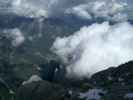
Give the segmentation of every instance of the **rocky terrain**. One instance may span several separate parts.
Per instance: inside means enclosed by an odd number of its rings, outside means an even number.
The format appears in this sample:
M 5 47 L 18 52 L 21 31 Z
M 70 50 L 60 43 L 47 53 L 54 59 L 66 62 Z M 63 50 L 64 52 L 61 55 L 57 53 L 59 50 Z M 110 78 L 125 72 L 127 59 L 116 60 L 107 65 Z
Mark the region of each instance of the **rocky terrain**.
M 45 100 L 47 97 L 47 100 L 82 100 L 80 99 L 87 100 L 128 100 L 132 100 L 133 98 L 132 96 L 133 92 L 133 85 L 132 87 L 133 81 L 133 77 L 132 73 L 133 69 L 132 70 L 133 63 L 132 61 L 125 64 L 121 65 L 116 68 L 113 68 L 113 67 L 104 71 L 94 74 L 90 79 L 80 80 L 75 81 L 71 87 L 70 83 L 69 86 L 64 83 L 55 83 L 57 82 L 46 80 L 48 81 L 42 80 L 34 81 L 38 78 L 32 78 L 34 79 L 30 82 L 21 86 L 20 87 L 16 95 L 17 100 L 36 100 L 37 98 L 40 100 Z M 76 81 L 80 83 L 77 85 Z M 71 81 L 66 82 L 68 83 Z
M 0 76 L 0 100 L 133 100 L 133 61 L 128 62 L 119 66 L 113 66 L 110 68 L 99 72 L 95 74 L 88 78 L 76 79 L 66 77 L 66 72 L 65 65 L 61 63 L 61 62 L 50 50 L 51 45 L 57 36 L 64 37 L 62 36 L 67 36 L 78 30 L 81 26 L 85 25 L 89 25 L 95 21 L 100 23 L 104 20 L 102 19 L 91 21 L 81 20 L 71 15 L 71 18 L 65 17 L 61 19 L 56 18 L 54 19 L 50 18 L 42 20 L 41 18 L 39 19 L 30 18 L 9 14 L 10 15 L 5 15 L 1 14 L 0 17 Z M 26 38 L 24 43 L 20 46 L 16 47 L 12 46 L 10 37 L 6 37 L 6 36 L 2 34 L 6 31 L 3 30 L 13 29 L 18 27 L 23 33 Z M 111 24 L 115 24 L 112 21 Z

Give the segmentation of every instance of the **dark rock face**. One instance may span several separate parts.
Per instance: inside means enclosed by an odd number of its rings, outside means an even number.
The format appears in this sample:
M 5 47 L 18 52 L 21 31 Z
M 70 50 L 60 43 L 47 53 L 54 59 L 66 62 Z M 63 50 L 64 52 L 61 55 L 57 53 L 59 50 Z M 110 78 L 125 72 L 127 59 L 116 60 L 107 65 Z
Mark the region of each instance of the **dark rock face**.
M 113 67 L 103 71 L 97 73 L 91 77 L 91 81 L 95 84 L 97 85 L 101 85 L 103 86 L 107 83 L 105 82 L 110 83 L 110 85 L 114 84 L 118 83 L 116 84 L 120 84 L 122 83 L 126 85 L 126 84 L 129 85 L 133 84 L 133 61 L 131 61 L 127 63 L 121 65 L 116 68 L 113 68 Z
M 46 82 L 52 80 L 49 80 L 50 77 L 48 77 L 48 78 L 47 81 L 43 81 L 34 82 L 27 84 L 24 85 L 19 88 L 17 93 L 16 96 L 16 100 L 79 100 L 79 94 L 83 92 L 83 93 L 89 90 L 89 89 L 93 89 L 98 88 L 102 89 L 106 91 L 106 93 L 103 97 L 102 95 L 103 100 L 125 100 L 124 96 L 128 93 L 132 93 L 133 91 L 133 85 L 132 87 L 133 79 L 133 61 L 131 61 L 129 62 L 121 65 L 116 68 L 110 68 L 104 71 L 99 72 L 92 76 L 91 79 L 84 81 L 81 80 L 73 82 L 74 86 L 75 85 L 78 83 L 80 84 L 76 87 L 74 87 L 71 83 L 71 87 L 67 86 L 64 82 L 62 85 L 58 85 L 62 83 L 55 83 L 55 81 L 50 82 Z M 59 66 L 58 63 L 52 62 L 51 62 L 49 66 L 52 65 L 52 70 L 58 66 Z M 50 76 L 52 75 L 52 79 L 54 74 L 48 74 L 46 75 Z M 66 84 L 70 83 L 69 84 L 72 82 L 66 81 L 65 80 Z M 72 90 L 71 93 L 73 94 L 69 94 L 69 91 Z M 47 72 L 49 73 L 49 71 L 45 71 Z M 54 72 L 53 70 L 52 72 Z M 71 79 L 70 81 L 72 81 Z
M 0 87 L 2 87 L 6 89 L 8 92 L 9 88 L 6 82 L 1 79 L 0 80 Z
M 40 77 L 44 80 L 51 82 L 63 84 L 65 83 L 65 85 L 69 82 L 71 81 L 67 80 L 66 75 L 66 70 L 64 65 L 62 65 L 59 61 L 53 60 L 51 60 L 45 63 L 40 65 L 40 72 L 39 70 L 40 74 Z
M 71 97 L 72 96 L 68 93 L 67 89 L 60 85 L 55 84 L 45 81 L 38 81 L 40 82 L 36 82 L 30 83 L 20 87 L 16 95 L 16 100 L 72 100 Z
M 132 93 L 133 91 L 133 84 L 132 86 L 133 82 L 133 61 L 129 61 L 131 62 L 128 62 L 117 67 L 118 68 L 113 68 L 113 67 L 103 71 L 99 72 L 91 77 L 90 81 L 92 81 L 90 82 L 96 86 L 104 88 L 106 91 L 107 89 L 107 94 L 105 96 L 105 100 L 125 100 L 125 97 L 124 99 L 125 94 L 130 93 Z M 126 100 L 130 100 L 130 99 L 126 99 Z M 131 100 L 133 100 L 133 99 L 132 97 Z
M 56 70 L 59 70 L 60 68 L 60 63 L 56 61 L 53 60 L 45 64 L 40 65 L 41 69 L 40 74 L 41 72 L 41 77 L 45 80 L 49 81 L 53 81 L 54 79 L 55 74 Z
M 9 100 L 11 98 L 10 94 L 10 90 L 8 85 L 7 84 L 4 80 L 0 78 L 0 100 Z

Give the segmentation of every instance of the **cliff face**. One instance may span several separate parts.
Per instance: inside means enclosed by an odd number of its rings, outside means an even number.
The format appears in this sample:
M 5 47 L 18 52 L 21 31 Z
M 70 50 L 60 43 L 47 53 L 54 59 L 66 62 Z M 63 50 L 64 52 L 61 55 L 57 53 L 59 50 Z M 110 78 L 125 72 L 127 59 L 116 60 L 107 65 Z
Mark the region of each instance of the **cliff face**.
M 76 97 L 73 96 L 75 95 L 70 95 L 72 94 L 68 92 L 71 92 L 65 87 L 61 85 L 55 83 L 51 83 L 46 81 L 37 81 L 39 82 L 35 82 L 28 84 L 25 85 L 20 87 L 18 90 L 16 97 L 16 100 L 74 100 L 71 98 L 75 98 L 75 99 L 76 100 Z
M 34 82 L 23 85 L 18 89 L 17 96 L 17 100 L 35 100 L 39 98 L 39 100 L 62 100 L 79 100 L 77 99 L 92 100 L 93 98 L 96 100 L 113 100 L 111 99 L 118 100 L 126 100 L 128 99 L 127 94 L 132 93 L 133 91 L 133 85 L 132 87 L 133 81 L 133 74 L 132 76 L 133 70 L 133 63 L 132 61 L 121 65 L 116 68 L 111 68 L 101 72 L 99 72 L 92 76 L 90 79 L 75 81 L 75 85 L 74 84 L 74 83 L 68 86 L 63 83 L 64 84 L 57 82 L 59 83 L 43 81 Z M 79 82 L 79 85 L 76 85 L 77 84 L 76 82 Z M 95 93 L 96 95 L 92 94 Z M 68 83 L 70 82 L 69 80 Z M 97 99 L 96 97 L 97 95 Z M 98 99 L 99 98 L 101 99 Z

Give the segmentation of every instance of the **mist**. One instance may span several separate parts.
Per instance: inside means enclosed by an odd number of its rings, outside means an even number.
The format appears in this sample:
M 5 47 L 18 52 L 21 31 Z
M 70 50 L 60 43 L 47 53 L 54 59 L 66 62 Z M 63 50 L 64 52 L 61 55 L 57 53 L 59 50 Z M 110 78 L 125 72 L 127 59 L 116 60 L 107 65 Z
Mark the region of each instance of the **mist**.
M 131 60 L 133 60 L 133 25 L 129 24 L 128 22 L 124 22 L 113 25 L 111 25 L 107 22 L 100 23 L 102 24 L 95 23 L 89 26 L 85 26 L 81 28 L 78 32 L 76 32 L 71 35 L 67 37 L 58 37 L 53 44 L 52 48 L 51 49 L 67 67 L 66 68 L 67 72 L 67 76 L 72 77 L 92 77 L 90 76 L 98 72 L 106 69 L 112 67 L 116 67 L 121 64 L 122 64 Z

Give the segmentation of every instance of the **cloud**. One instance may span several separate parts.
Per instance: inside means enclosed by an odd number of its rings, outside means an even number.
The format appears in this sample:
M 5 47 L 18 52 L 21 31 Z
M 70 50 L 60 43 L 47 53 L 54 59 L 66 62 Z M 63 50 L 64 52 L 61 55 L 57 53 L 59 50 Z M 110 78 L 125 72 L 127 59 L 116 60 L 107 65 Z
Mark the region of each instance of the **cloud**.
M 4 32 L 7 36 L 7 37 L 11 38 L 12 42 L 12 44 L 15 48 L 16 47 L 20 45 L 25 41 L 25 37 L 24 37 L 22 32 L 17 28 L 13 29 L 8 29 L 4 30 Z
M 109 23 L 107 22 L 103 22 L 105 23 L 99 24 L 96 23 L 89 26 L 85 26 L 80 29 L 79 31 L 74 33 L 74 34 L 67 37 L 58 37 L 53 44 L 52 48 L 51 49 L 62 61 L 67 67 L 66 68 L 68 73 L 66 74 L 70 77 L 76 76 L 78 77 L 82 77 L 86 76 L 89 77 L 93 74 L 113 66 L 115 67 L 119 65 L 128 61 L 133 60 L 133 26 L 127 22 L 125 22 L 113 25 L 109 25 Z
M 128 16 L 127 12 L 123 12 L 127 9 L 128 4 L 125 2 L 118 2 L 118 0 L 111 0 L 113 1 L 104 0 L 100 1 L 102 0 L 94 0 L 96 1 L 91 1 L 84 4 L 81 4 L 68 9 L 67 12 L 67 13 L 74 14 L 79 15 L 77 16 L 83 17 L 87 19 L 93 18 L 102 17 L 106 19 L 111 20 L 119 21 L 124 19 L 125 21 L 128 17 Z
M 31 17 L 56 17 L 61 17 L 62 15 L 66 15 L 73 14 L 77 16 L 82 18 L 89 19 L 98 17 L 102 17 L 106 18 L 110 20 L 125 20 L 129 18 L 132 18 L 132 5 L 129 3 L 132 1 L 128 0 L 124 1 L 125 0 L 10 0 L 4 1 L 6 0 L 0 0 L 1 5 L 0 7 L 5 9 L 6 7 L 8 12 L 12 12 L 21 15 Z
M 39 1 L 33 0 L 13 0 L 11 4 L 11 8 L 10 8 L 12 12 L 20 15 L 31 17 L 39 17 L 44 16 L 42 17 L 47 17 L 47 4 L 48 4 L 47 0 L 37 0 Z

